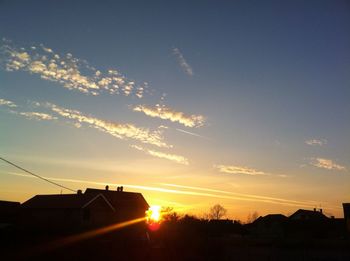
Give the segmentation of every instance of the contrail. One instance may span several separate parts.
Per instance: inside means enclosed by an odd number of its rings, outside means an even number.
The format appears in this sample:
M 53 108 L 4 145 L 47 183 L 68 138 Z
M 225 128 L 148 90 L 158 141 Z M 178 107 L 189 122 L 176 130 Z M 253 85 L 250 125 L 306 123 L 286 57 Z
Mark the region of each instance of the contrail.
M 204 136 L 191 132 L 181 129 L 176 128 L 177 131 L 187 134 L 201 138 L 208 140 L 210 140 L 210 139 Z
M 133 184 L 125 184 L 117 183 L 101 182 L 81 180 L 60 178 L 50 177 L 43 177 L 51 180 L 59 181 L 77 183 L 81 183 L 105 186 L 107 184 L 111 186 L 122 186 L 126 188 L 137 189 L 147 191 L 154 191 L 164 193 L 176 194 L 181 195 L 187 195 L 214 198 L 223 199 L 240 200 L 238 201 L 262 202 L 280 205 L 299 207 L 308 207 L 306 208 L 314 207 L 317 202 L 310 202 L 297 201 L 268 197 L 230 192 L 205 188 L 186 186 L 171 184 L 164 183 L 160 183 L 160 185 L 179 188 L 188 189 L 193 189 L 191 190 L 186 190 L 170 189 L 159 187 L 148 186 Z M 6 172 L 6 174 L 14 175 L 23 177 L 34 178 L 34 177 L 29 175 L 10 172 Z M 339 209 L 339 207 L 331 207 L 334 209 Z M 204 192 L 197 192 L 202 191 Z
M 196 190 L 203 191 L 218 193 L 231 195 L 248 198 L 247 199 L 247 200 L 254 201 L 260 201 L 272 203 L 277 204 L 282 204 L 291 205 L 302 206 L 313 207 L 318 204 L 319 204 L 319 202 L 311 201 L 298 201 L 279 198 L 264 196 L 254 195 L 250 194 L 238 193 L 220 190 L 211 189 L 207 188 L 190 186 L 179 185 L 175 184 L 163 183 L 159 183 L 159 185 L 167 186 L 169 187 L 180 188 Z M 335 208 L 340 209 L 340 207 L 332 207 Z

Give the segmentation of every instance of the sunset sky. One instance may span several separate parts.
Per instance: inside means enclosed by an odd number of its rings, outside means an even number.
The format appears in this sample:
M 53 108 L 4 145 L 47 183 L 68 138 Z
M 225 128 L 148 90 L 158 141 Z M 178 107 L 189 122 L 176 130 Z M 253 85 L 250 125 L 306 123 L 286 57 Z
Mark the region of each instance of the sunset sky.
M 0 2 L 0 156 L 49 179 L 75 190 L 90 187 L 104 188 L 107 183 L 112 190 L 121 185 L 128 191 L 141 192 L 151 205 L 172 206 L 177 211 L 201 216 L 216 202 L 228 209 L 228 217 L 243 220 L 255 210 L 261 215 L 272 213 L 290 214 L 299 209 L 323 208 L 327 215 L 342 216 L 342 202 L 350 202 L 350 5 L 348 1 L 76 1 L 5 1 Z M 0 199 L 22 202 L 37 194 L 61 193 L 61 189 L 24 173 L 0 160 Z

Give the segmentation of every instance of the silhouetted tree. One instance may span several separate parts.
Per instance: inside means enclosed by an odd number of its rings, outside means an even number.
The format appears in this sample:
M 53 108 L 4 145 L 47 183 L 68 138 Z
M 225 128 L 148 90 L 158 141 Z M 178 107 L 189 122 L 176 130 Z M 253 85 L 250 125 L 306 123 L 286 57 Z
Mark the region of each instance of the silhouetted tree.
M 255 221 L 259 216 L 259 213 L 256 211 L 252 212 L 254 213 L 249 213 L 248 217 L 247 218 L 247 223 L 251 223 Z
M 172 222 L 174 223 L 178 221 L 181 217 L 177 212 L 173 211 L 173 207 L 162 207 L 161 212 L 162 213 L 162 217 L 163 221 L 168 222 Z
M 218 220 L 225 216 L 227 212 L 227 208 L 226 210 L 223 206 L 219 205 L 221 204 L 217 204 L 215 205 L 210 209 L 209 216 L 210 219 Z

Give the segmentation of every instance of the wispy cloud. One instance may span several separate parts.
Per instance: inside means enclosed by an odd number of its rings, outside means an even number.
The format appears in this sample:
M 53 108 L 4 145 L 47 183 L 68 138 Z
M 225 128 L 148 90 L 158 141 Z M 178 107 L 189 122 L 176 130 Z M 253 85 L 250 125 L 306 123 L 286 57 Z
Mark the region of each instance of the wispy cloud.
M 0 98 L 0 106 L 6 106 L 12 108 L 18 107 L 17 106 L 17 105 L 11 101 L 3 99 Z
M 55 120 L 58 118 L 56 117 L 46 113 L 36 112 L 18 112 L 18 114 L 24 116 L 29 119 L 44 120 Z
M 137 97 L 142 98 L 147 87 L 147 83 L 143 83 L 138 85 L 133 81 L 128 79 L 118 71 L 110 69 L 104 73 L 91 66 L 84 60 L 73 57 L 72 53 L 62 54 L 56 54 L 53 50 L 42 45 L 36 46 L 29 48 L 17 48 L 13 46 L 8 41 L 0 47 L 0 58 L 5 61 L 5 69 L 8 71 L 25 71 L 38 75 L 43 79 L 50 81 L 61 83 L 66 89 L 75 90 L 88 94 L 97 95 L 104 91 L 113 94 L 122 94 L 126 96 L 133 95 Z
M 182 112 L 176 111 L 164 105 L 157 104 L 155 107 L 152 107 L 144 105 L 139 105 L 133 108 L 133 110 L 138 112 L 142 112 L 147 115 L 147 116 L 160 118 L 165 120 L 169 120 L 173 122 L 177 122 L 187 127 L 198 127 L 203 126 L 203 125 L 205 121 L 205 117 L 201 115 L 186 115 L 186 114 Z
M 173 53 L 176 57 L 179 64 L 187 75 L 192 76 L 194 75 L 192 68 L 187 62 L 183 55 L 179 49 L 180 48 L 173 48 Z
M 16 115 L 20 115 L 25 117 L 29 119 L 44 120 L 55 120 L 58 118 L 46 113 L 38 112 L 34 112 L 20 111 L 20 109 L 14 102 L 0 98 L 0 106 L 5 106 L 10 108 L 9 112 Z
M 242 166 L 226 165 L 214 165 L 214 168 L 218 169 L 220 172 L 232 174 L 236 174 L 253 175 L 269 175 L 271 174 L 261 171 L 255 169 Z
M 346 170 L 346 167 L 338 164 L 334 162 L 334 161 L 330 159 L 320 158 L 311 158 L 310 163 L 313 166 L 320 168 L 331 170 L 335 170 L 342 171 Z
M 56 113 L 60 116 L 73 121 L 74 126 L 78 127 L 82 124 L 86 124 L 88 126 L 109 134 L 117 138 L 122 139 L 131 139 L 136 140 L 140 142 L 154 145 L 160 147 L 164 147 L 168 148 L 173 146 L 167 144 L 164 140 L 162 134 L 162 130 L 152 131 L 146 128 L 141 128 L 136 126 L 132 124 L 123 124 L 115 122 L 106 121 L 92 116 L 85 115 L 79 111 L 63 108 L 51 103 L 45 103 L 43 106 L 50 109 Z
M 131 147 L 140 151 L 142 151 L 149 155 L 156 157 L 165 159 L 181 164 L 185 165 L 189 165 L 189 163 L 188 159 L 180 155 L 166 153 L 148 149 L 142 147 L 137 145 L 131 145 Z
M 306 140 L 305 143 L 306 144 L 312 146 L 316 146 L 314 145 L 321 146 L 325 145 L 327 144 L 327 140 L 325 139 L 308 139 L 310 140 Z

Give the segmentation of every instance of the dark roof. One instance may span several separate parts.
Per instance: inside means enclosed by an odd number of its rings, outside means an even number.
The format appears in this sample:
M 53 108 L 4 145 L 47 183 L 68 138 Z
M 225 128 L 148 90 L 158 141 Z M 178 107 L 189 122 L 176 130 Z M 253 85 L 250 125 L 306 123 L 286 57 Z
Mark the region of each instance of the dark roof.
M 61 194 L 55 195 L 37 195 L 22 204 L 22 208 L 41 209 L 78 209 L 83 208 L 87 206 L 98 198 L 102 197 L 105 202 L 112 208 L 114 209 L 108 201 L 103 195 L 99 194 L 95 195 L 89 194 Z
M 20 203 L 19 202 L 7 201 L 0 200 L 0 208 L 8 208 L 19 207 L 20 205 Z
M 140 208 L 146 210 L 150 207 L 149 206 L 147 202 L 141 193 L 118 191 L 109 190 L 97 189 L 87 188 L 85 192 L 84 191 L 84 195 L 94 195 L 101 194 L 105 196 L 108 200 L 116 209 L 122 207 Z
M 261 216 L 252 223 L 259 223 L 261 222 L 266 223 L 283 222 L 287 220 L 288 218 L 285 216 L 281 214 L 269 214 L 263 217 Z
M 322 212 L 314 210 L 309 210 L 299 209 L 293 214 L 289 217 L 289 219 L 293 219 L 297 216 L 300 215 L 304 217 L 304 219 L 321 220 L 328 219 Z

